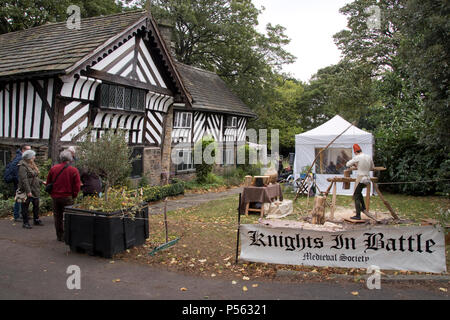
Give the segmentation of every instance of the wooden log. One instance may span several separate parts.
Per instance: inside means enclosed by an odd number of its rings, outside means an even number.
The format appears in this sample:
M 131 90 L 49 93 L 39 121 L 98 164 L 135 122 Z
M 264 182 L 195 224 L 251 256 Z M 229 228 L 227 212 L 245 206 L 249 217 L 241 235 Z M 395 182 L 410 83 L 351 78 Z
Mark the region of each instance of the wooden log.
M 379 189 L 378 185 L 375 183 L 374 182 L 374 187 L 380 198 L 383 202 L 384 204 L 388 209 L 395 220 L 399 220 L 399 218 L 393 209 L 390 205 L 384 198 L 380 190 Z
M 316 196 L 315 198 L 314 207 L 312 215 L 312 224 L 324 224 L 325 222 L 325 209 L 326 197 L 322 196 Z

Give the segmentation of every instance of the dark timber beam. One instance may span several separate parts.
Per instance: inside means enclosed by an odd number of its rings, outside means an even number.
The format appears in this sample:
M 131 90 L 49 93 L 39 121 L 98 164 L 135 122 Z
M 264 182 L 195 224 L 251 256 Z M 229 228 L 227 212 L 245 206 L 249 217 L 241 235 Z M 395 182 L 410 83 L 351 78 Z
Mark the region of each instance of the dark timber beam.
M 172 91 L 146 83 L 135 80 L 130 79 L 114 75 L 101 71 L 90 69 L 86 71 L 81 71 L 81 75 L 97 79 L 108 82 L 122 85 L 151 91 L 157 93 L 165 95 L 173 96 Z

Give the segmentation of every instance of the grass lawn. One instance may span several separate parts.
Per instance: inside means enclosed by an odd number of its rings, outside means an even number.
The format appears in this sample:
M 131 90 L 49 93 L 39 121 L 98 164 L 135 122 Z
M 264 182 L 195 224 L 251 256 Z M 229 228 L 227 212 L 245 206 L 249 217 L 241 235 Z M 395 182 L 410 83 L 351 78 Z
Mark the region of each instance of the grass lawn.
M 158 265 L 173 270 L 187 272 L 209 277 L 225 277 L 233 279 L 273 279 L 278 269 L 305 271 L 313 272 L 324 279 L 328 279 L 330 274 L 335 273 L 354 275 L 356 280 L 367 272 L 363 269 L 327 268 L 279 265 L 263 263 L 240 262 L 235 266 L 237 227 L 237 217 L 238 195 L 226 199 L 213 201 L 201 204 L 195 207 L 168 212 L 168 218 L 169 240 L 180 238 L 177 244 L 152 256 L 148 254 L 154 248 L 165 243 L 164 222 L 163 215 L 151 215 L 149 219 L 150 237 L 145 245 L 137 248 L 133 248 L 122 254 L 117 255 L 114 259 L 125 260 L 131 260 L 151 265 Z M 420 218 L 435 218 L 441 210 L 450 208 L 450 199 L 443 197 L 416 197 L 401 195 L 386 194 L 385 196 L 400 218 L 414 220 L 420 224 Z M 312 209 L 314 199 L 309 199 L 307 207 L 307 197 L 300 197 L 294 205 L 294 214 L 284 218 L 290 220 L 299 220 L 303 217 L 307 216 Z M 383 212 L 388 212 L 379 197 L 373 197 L 371 203 L 371 209 Z M 353 207 L 352 199 L 348 196 L 337 196 L 337 206 Z M 251 224 L 257 222 L 259 215 L 254 214 L 247 216 L 241 216 L 241 224 Z M 293 199 L 294 195 L 285 190 L 284 195 L 285 199 Z M 449 266 L 449 260 L 448 256 L 449 247 L 447 247 L 447 266 Z

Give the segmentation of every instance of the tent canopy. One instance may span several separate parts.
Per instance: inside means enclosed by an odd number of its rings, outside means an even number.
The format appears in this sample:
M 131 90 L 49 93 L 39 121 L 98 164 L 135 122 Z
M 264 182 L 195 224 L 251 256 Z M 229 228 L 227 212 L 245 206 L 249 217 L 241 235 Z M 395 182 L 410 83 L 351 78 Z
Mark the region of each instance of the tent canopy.
M 326 146 L 346 129 L 350 128 L 335 141 L 316 163 L 312 171 L 316 176 L 317 187 L 322 191 L 326 190 L 330 183 L 325 179 L 343 175 L 344 164 L 353 157 L 352 145 L 356 143 L 360 145 L 363 152 L 373 157 L 373 146 L 374 142 L 373 135 L 354 126 L 350 127 L 351 123 L 337 115 L 329 121 L 307 132 L 295 136 L 295 146 L 296 148 L 294 166 L 294 175 L 297 180 L 304 168 L 311 165 L 319 151 Z M 349 195 L 353 193 L 353 183 L 349 190 L 342 189 L 342 184 L 338 184 L 337 194 L 347 194 Z

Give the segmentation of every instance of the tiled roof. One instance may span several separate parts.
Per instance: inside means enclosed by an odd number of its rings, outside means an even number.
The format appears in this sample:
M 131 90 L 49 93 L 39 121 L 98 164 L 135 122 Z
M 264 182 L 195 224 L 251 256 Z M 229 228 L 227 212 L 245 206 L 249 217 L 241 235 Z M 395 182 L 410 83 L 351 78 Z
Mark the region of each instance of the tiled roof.
M 66 22 L 45 24 L 41 26 L 15 32 L 0 35 L 0 77 L 16 75 L 39 73 L 62 73 L 87 56 L 100 46 L 147 16 L 145 11 L 132 11 L 112 15 L 81 19 L 81 26 L 80 30 L 67 28 Z
M 238 114 L 251 117 L 256 117 L 256 114 L 243 103 L 229 88 L 226 84 L 217 74 L 201 69 L 176 62 L 176 66 L 188 91 L 189 91 L 194 101 L 192 107 L 197 110 Z
M 112 15 L 81 19 L 81 26 L 80 30 L 67 28 L 66 22 L 48 24 L 20 31 L 0 35 L 0 78 L 25 75 L 64 74 L 68 72 L 82 61 L 98 51 L 107 43 L 113 40 L 132 27 L 146 19 L 148 15 L 146 11 L 131 11 Z M 182 81 L 188 92 L 194 99 L 194 109 L 208 111 L 238 114 L 251 117 L 256 117 L 255 113 L 250 110 L 227 86 L 219 76 L 211 72 L 185 65 L 177 62 L 175 67 L 181 76 Z

